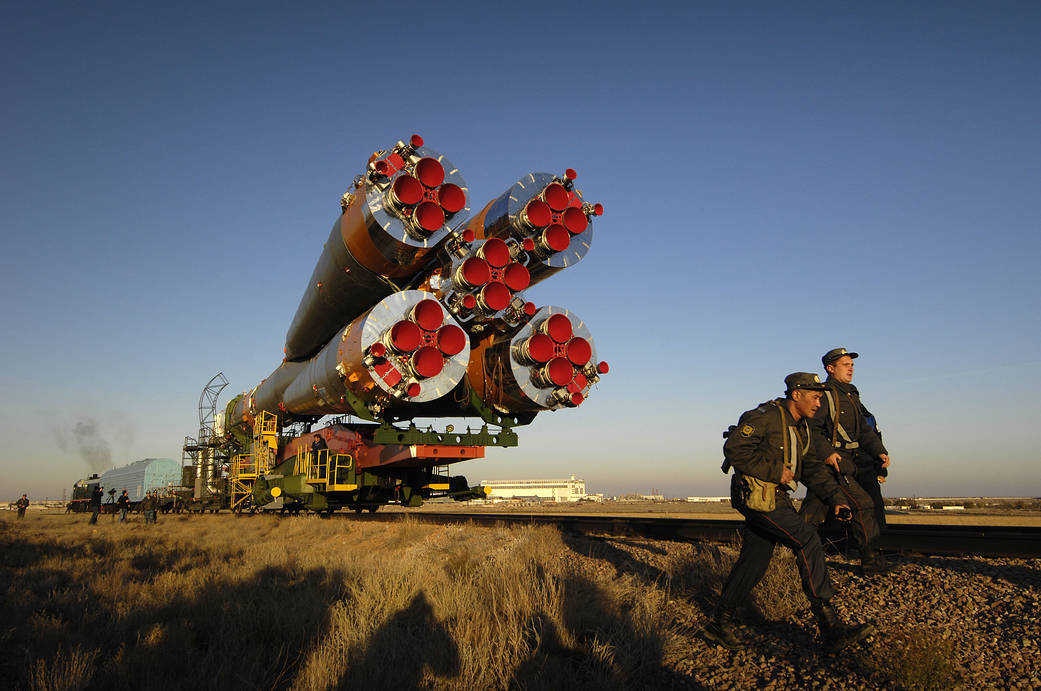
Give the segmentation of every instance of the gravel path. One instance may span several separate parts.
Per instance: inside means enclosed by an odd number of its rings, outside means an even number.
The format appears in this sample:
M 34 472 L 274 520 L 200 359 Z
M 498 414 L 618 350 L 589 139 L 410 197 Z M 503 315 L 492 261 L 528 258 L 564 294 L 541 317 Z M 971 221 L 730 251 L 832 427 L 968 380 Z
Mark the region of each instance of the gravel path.
M 778 548 L 771 569 L 755 594 L 767 621 L 741 627 L 748 649 L 732 652 L 701 639 L 700 631 L 712 611 L 721 584 L 738 552 L 737 547 L 612 538 L 592 539 L 577 537 L 568 539 L 570 568 L 620 578 L 640 579 L 669 587 L 677 644 L 663 663 L 663 686 L 678 688 L 742 689 L 807 688 L 811 689 L 978 688 L 1039 689 L 1041 678 L 1041 559 L 999 559 L 932 557 L 899 558 L 899 568 L 886 576 L 861 577 L 850 559 L 830 554 L 829 569 L 838 594 L 833 604 L 848 622 L 874 621 L 879 631 L 872 639 L 840 655 L 825 655 L 816 642 L 816 630 L 789 551 Z

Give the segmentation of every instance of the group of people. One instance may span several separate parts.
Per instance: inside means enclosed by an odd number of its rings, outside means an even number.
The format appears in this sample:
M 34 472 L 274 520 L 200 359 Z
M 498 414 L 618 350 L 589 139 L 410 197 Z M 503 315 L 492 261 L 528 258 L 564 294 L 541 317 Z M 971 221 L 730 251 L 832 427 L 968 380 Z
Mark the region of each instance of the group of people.
M 147 492 L 139 505 L 145 519 L 145 523 L 156 523 L 160 502 L 158 489 Z M 102 508 L 102 500 L 104 493 L 104 486 L 98 485 L 92 492 L 90 503 L 92 513 L 89 523 L 95 525 Z M 119 522 L 126 522 L 128 513 L 131 507 L 131 502 L 127 489 L 123 489 L 121 494 L 115 502 L 115 506 L 119 514 Z
M 845 523 L 860 554 L 861 572 L 866 575 L 886 573 L 891 567 L 876 549 L 881 524 L 884 528 L 884 510 L 880 486 L 888 475 L 889 457 L 871 413 L 866 409 L 852 380 L 856 353 L 835 347 L 821 358 L 828 377 L 822 382 L 817 374 L 798 372 L 785 376 L 785 396 L 762 404 L 742 414 L 738 422 L 725 435 L 723 472 L 735 471 L 731 481 L 731 504 L 745 517 L 740 554 L 726 581 L 714 615 L 703 631 L 706 639 L 733 650 L 745 648 L 736 628 L 737 614 L 751 609 L 751 592 L 767 572 L 775 547 L 779 542 L 793 551 L 803 586 L 827 652 L 837 652 L 874 634 L 871 623 L 849 625 L 840 620 L 831 603 L 835 592 L 829 576 L 817 527 L 830 516 Z M 797 512 L 791 497 L 800 482 L 807 486 L 807 496 Z

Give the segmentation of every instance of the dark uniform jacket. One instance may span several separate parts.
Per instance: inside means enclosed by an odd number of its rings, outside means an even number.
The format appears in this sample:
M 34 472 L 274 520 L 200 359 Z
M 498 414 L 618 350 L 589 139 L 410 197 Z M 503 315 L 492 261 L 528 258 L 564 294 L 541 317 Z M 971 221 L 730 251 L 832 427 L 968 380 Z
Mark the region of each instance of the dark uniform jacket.
M 768 482 L 781 483 L 782 471 L 785 465 L 784 450 L 791 445 L 784 440 L 791 439 L 792 430 L 798 446 L 796 467 L 794 471 L 795 481 L 803 483 L 820 497 L 831 498 L 834 505 L 844 504 L 845 500 L 832 474 L 819 455 L 806 420 L 794 421 L 786 406 L 786 399 L 777 399 L 763 404 L 742 414 L 736 427 L 729 434 L 724 446 L 724 456 L 728 464 L 741 474 L 749 475 Z
M 130 501 L 128 495 L 124 494 L 117 499 L 116 504 L 119 509 L 129 509 Z
M 862 458 L 865 463 L 874 463 L 875 458 L 888 453 L 873 425 L 869 424 L 865 417 L 865 410 L 855 385 L 842 383 L 829 376 L 824 383 L 830 388 L 822 396 L 820 409 L 810 421 L 811 428 L 817 438 L 815 443 L 819 446 L 818 454 L 825 458 L 836 450 L 841 456 L 840 469 L 843 473 L 852 474 L 856 473 L 856 450 L 867 453 Z M 837 416 L 842 431 L 836 429 L 829 402 L 829 395 L 837 411 Z

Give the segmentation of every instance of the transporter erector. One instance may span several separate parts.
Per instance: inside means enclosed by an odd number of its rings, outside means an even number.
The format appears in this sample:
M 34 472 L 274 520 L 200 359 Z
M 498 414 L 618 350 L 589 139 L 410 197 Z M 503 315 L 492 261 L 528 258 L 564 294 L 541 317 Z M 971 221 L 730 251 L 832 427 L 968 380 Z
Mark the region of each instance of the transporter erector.
M 592 333 L 580 317 L 564 307 L 527 302 L 523 290 L 582 260 L 592 244 L 593 220 L 604 212 L 602 205 L 586 202 L 574 183 L 578 173 L 529 173 L 469 219 L 469 190 L 457 167 L 415 135 L 389 149 L 375 152 L 340 201 L 341 208 L 288 329 L 283 361 L 269 376 L 219 409 L 216 402 L 227 381 L 219 374 L 207 384 L 200 399 L 200 436 L 186 439 L 184 490 L 196 508 L 330 512 L 342 508 L 374 510 L 387 502 L 416 507 L 431 497 L 484 498 L 484 489 L 448 472 L 451 463 L 483 457 L 485 446 L 517 446 L 515 427 L 530 423 L 539 412 L 580 406 L 609 366 L 598 359 Z M 445 418 L 477 418 L 460 431 L 463 421 L 440 425 Z M 416 426 L 415 418 L 436 419 L 439 425 Z

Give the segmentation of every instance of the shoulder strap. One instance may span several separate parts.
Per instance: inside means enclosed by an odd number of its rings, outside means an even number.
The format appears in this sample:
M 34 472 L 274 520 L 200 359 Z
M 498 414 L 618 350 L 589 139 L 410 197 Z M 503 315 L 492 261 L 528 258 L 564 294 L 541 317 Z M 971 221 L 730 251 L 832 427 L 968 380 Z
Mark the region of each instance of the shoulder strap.
M 834 395 L 834 391 L 829 387 L 824 393 L 828 400 L 829 410 L 832 420 L 833 429 L 831 442 L 833 447 L 838 445 L 838 437 L 841 437 L 843 442 L 850 443 L 853 441 L 840 423 L 839 415 L 841 410 L 839 403 L 838 397 Z

